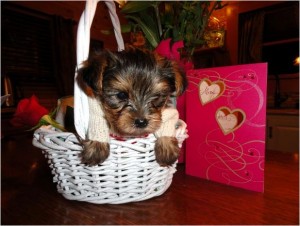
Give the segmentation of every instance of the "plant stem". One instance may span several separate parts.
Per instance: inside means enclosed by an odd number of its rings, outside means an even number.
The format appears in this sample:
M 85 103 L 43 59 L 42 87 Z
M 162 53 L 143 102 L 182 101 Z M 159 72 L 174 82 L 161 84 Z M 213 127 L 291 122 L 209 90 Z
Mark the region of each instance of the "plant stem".
M 210 17 L 212 13 L 215 9 L 218 3 L 219 2 L 214 2 L 214 4 L 210 11 L 207 12 L 209 13 L 204 17 L 203 21 L 203 25 L 200 30 L 197 31 L 196 36 L 196 37 L 200 37 L 200 38 L 202 37 L 205 30 L 208 24 L 209 20 Z M 203 11 L 204 13 L 207 9 L 208 10 L 209 6 L 207 5 L 206 5 Z
M 159 37 L 163 36 L 162 35 L 162 27 L 160 18 L 158 5 L 156 4 L 154 7 L 156 17 L 157 21 L 158 29 L 159 33 Z

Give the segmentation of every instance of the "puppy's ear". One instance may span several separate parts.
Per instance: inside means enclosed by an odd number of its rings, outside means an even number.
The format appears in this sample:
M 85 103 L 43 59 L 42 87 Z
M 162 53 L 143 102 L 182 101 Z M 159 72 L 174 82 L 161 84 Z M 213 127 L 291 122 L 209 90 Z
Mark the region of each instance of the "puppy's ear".
M 188 83 L 188 79 L 187 81 L 186 75 L 184 71 L 176 62 L 172 62 L 172 65 L 175 76 L 175 86 L 176 96 L 180 96 L 186 90 Z
M 160 69 L 162 69 L 162 73 L 166 75 L 167 75 L 168 79 L 171 81 L 170 84 L 172 87 L 172 92 L 174 92 L 176 96 L 180 96 L 186 90 L 188 83 L 188 79 L 187 81 L 186 75 L 182 67 L 175 61 L 170 60 L 154 52 L 154 56 L 158 64 Z
M 96 54 L 91 55 L 87 60 L 83 62 L 83 67 L 78 70 L 77 81 L 79 86 L 88 96 L 92 96 L 93 94 L 100 95 L 101 95 L 102 87 L 103 74 L 106 69 L 111 65 L 114 60 L 114 56 L 111 52 L 107 50 L 102 50 L 104 51 L 99 52 Z

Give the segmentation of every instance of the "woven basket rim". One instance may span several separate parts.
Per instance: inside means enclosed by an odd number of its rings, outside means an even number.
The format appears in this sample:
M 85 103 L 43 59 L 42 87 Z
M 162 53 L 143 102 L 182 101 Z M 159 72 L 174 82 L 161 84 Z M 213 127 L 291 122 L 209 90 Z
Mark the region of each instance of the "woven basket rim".
M 171 184 L 173 175 L 176 171 L 177 162 L 168 167 L 160 167 L 156 161 L 153 147 L 156 139 L 154 135 L 151 135 L 146 138 L 139 138 L 131 139 L 141 145 L 149 146 L 142 152 L 138 150 L 133 150 L 127 143 L 131 140 L 123 141 L 114 140 L 115 144 L 111 144 L 112 149 L 109 158 L 100 165 L 90 166 L 81 163 L 79 155 L 82 149 L 78 141 L 73 133 L 56 131 L 54 127 L 48 126 L 37 129 L 34 133 L 33 145 L 41 149 L 48 160 L 49 167 L 52 168 L 53 180 L 57 185 L 57 190 L 67 199 L 72 200 L 83 201 L 98 204 L 118 204 L 145 200 L 163 194 Z M 56 143 L 59 139 L 62 143 L 63 136 L 69 138 L 63 148 L 60 147 L 61 142 Z M 60 138 L 55 137 L 60 135 Z M 132 146 L 138 145 L 136 143 Z

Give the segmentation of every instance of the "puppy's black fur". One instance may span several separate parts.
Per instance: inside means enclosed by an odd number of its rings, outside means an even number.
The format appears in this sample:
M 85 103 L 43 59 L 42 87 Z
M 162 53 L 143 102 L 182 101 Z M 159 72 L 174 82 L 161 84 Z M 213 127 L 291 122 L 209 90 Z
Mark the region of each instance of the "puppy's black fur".
M 97 54 L 90 56 L 83 66 L 78 72 L 77 80 L 81 88 L 90 96 L 97 99 L 101 105 L 106 119 L 112 134 L 125 137 L 134 137 L 143 136 L 154 132 L 161 127 L 161 120 L 162 110 L 170 106 L 170 98 L 172 95 L 177 96 L 181 95 L 187 87 L 187 80 L 184 73 L 177 64 L 150 51 L 129 47 L 126 50 L 114 53 L 107 50 L 103 50 Z M 161 141 L 159 137 L 155 149 L 157 161 L 162 165 L 169 165 L 175 162 L 179 154 L 179 150 L 177 140 L 163 138 Z M 84 150 L 82 154 L 82 162 L 92 165 L 103 162 L 109 154 L 109 150 L 98 150 L 104 147 L 110 147 L 106 144 L 102 145 L 95 145 L 94 141 L 88 141 L 84 143 Z

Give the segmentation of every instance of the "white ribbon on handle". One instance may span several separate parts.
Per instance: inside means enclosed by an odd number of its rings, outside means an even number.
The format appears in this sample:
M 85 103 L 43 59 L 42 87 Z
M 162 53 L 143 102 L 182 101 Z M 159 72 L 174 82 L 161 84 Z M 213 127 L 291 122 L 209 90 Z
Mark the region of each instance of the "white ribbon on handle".
M 90 39 L 90 35 L 91 25 L 96 11 L 97 3 L 102 0 L 87 0 L 84 12 L 83 12 L 79 21 L 77 33 L 77 69 L 82 68 L 82 62 L 86 60 L 89 54 Z M 80 89 L 76 80 L 77 75 L 77 71 L 75 72 L 74 91 L 74 122 L 76 130 L 78 134 L 82 139 L 86 139 L 87 129 L 88 131 L 89 113 L 88 96 Z M 108 0 L 104 1 L 107 6 L 109 10 L 109 14 L 114 28 L 114 31 L 119 51 L 124 50 L 124 42 L 122 37 L 119 19 L 116 13 L 116 7 L 114 2 Z

